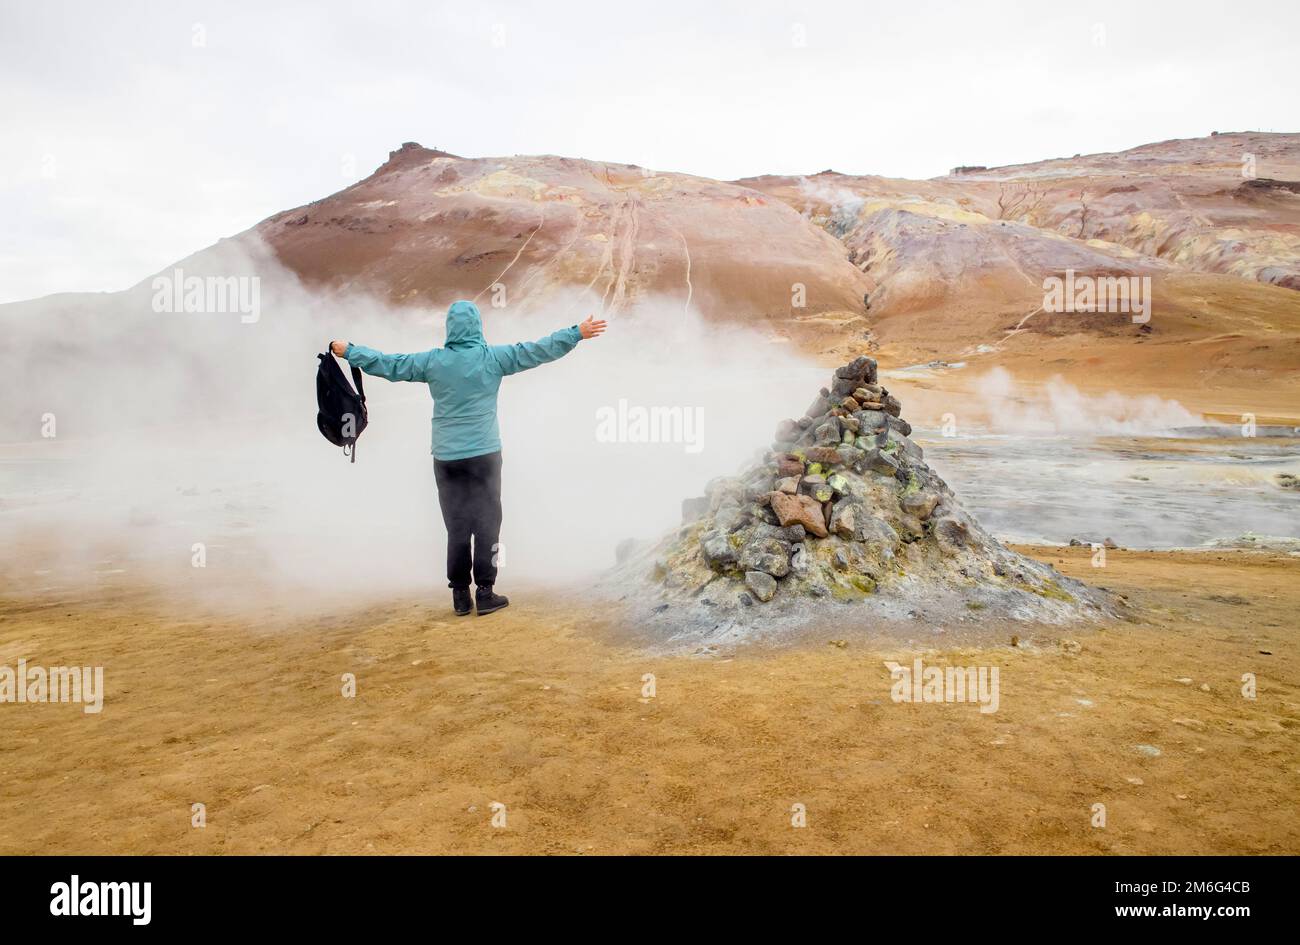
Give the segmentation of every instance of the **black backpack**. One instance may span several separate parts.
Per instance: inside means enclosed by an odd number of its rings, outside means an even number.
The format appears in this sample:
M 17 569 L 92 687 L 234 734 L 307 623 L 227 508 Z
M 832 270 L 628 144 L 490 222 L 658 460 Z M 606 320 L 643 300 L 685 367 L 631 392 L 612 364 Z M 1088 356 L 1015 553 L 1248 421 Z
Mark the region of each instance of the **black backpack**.
M 318 355 L 319 362 L 316 380 L 318 406 L 317 425 L 322 435 L 333 444 L 343 448 L 345 455 L 351 455 L 351 462 L 355 462 L 356 441 L 369 423 L 361 373 L 356 366 L 350 367 L 355 390 L 349 384 L 328 347 L 324 353 Z

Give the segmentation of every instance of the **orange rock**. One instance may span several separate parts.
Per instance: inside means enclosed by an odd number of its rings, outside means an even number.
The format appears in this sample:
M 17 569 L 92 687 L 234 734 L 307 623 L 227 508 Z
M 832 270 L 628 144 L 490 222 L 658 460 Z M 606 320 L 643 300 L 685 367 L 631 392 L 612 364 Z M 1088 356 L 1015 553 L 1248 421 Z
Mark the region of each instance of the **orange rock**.
M 771 506 L 783 527 L 795 524 L 801 524 L 808 533 L 820 538 L 826 538 L 829 534 L 826 525 L 824 512 L 821 504 L 809 495 L 790 495 L 782 493 L 776 493 L 771 496 Z

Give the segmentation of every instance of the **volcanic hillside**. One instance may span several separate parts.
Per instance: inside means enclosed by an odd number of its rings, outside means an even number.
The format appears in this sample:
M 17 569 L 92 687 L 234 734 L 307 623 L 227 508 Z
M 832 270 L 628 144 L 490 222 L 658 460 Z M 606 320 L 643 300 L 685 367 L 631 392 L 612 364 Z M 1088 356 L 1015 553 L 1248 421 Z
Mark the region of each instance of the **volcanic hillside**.
M 1060 373 L 1085 386 L 1098 374 L 1114 385 L 1159 365 L 1165 391 L 1204 405 L 1222 403 L 1226 392 L 1252 392 L 1240 403 L 1286 404 L 1300 395 L 1293 366 L 1300 361 L 1300 146 L 1300 134 L 1241 133 L 1156 143 L 1124 151 L 1001 168 L 962 167 L 943 178 L 919 181 L 823 172 L 811 177 L 759 177 L 738 182 L 788 202 L 845 244 L 850 260 L 879 284 L 871 298 L 870 329 L 892 361 L 958 360 L 1009 365 L 1019 374 Z M 1043 280 L 1069 269 L 1088 275 L 1150 276 L 1151 323 L 1136 326 L 1126 314 L 1043 314 Z M 856 331 L 843 331 L 825 347 L 835 354 L 849 354 L 857 343 Z
M 962 168 L 940 179 L 917 181 L 823 173 L 808 177 L 762 177 L 729 183 L 623 165 L 550 156 L 468 159 L 407 143 L 370 177 L 326 199 L 272 217 L 255 228 L 283 263 L 311 285 L 362 287 L 398 302 L 441 305 L 460 295 L 489 302 L 493 285 L 504 286 L 506 304 L 526 312 L 555 304 L 618 316 L 653 298 L 716 320 L 742 322 L 831 359 L 849 357 L 866 342 L 894 365 L 944 359 L 1003 363 L 1031 376 L 1045 365 L 1085 386 L 1105 363 L 1111 375 L 1144 375 L 1144 366 L 1159 362 L 1173 393 L 1217 404 L 1215 390 L 1270 389 L 1270 405 L 1300 395 L 1293 367 L 1300 355 L 1300 135 L 1244 133 L 1158 143 L 1118 152 L 1002 168 Z M 1152 320 L 1139 327 L 1124 313 L 1054 316 L 1042 313 L 1043 279 L 1065 273 L 1150 276 Z
M 788 341 L 832 364 L 852 357 L 866 346 L 892 368 L 937 361 L 1006 366 L 1025 381 L 1060 375 L 1081 387 L 1157 392 L 1203 410 L 1294 418 L 1300 393 L 1300 186 L 1300 134 L 1232 133 L 1003 168 L 968 167 L 929 181 L 822 173 L 807 177 L 759 177 L 730 183 L 626 165 L 553 156 L 464 158 L 408 142 L 367 178 L 331 196 L 282 213 L 181 261 L 186 270 L 224 272 L 221 254 L 232 248 L 277 261 L 311 288 L 364 291 L 399 305 L 440 310 L 456 298 L 574 319 L 589 312 L 660 319 L 678 312 L 753 326 L 773 341 Z M 1084 275 L 1149 277 L 1151 319 L 1139 326 L 1126 313 L 1044 314 L 1043 280 L 1068 270 Z M 77 318 L 99 306 L 102 297 L 85 294 L 40 301 L 40 311 Z M 0 306 L 0 316 L 28 317 L 34 302 Z M 975 370 L 944 382 L 957 392 Z M 146 299 L 151 276 L 135 287 Z M 923 402 L 917 420 L 934 420 Z
M 792 315 L 839 311 L 861 316 L 874 280 L 848 261 L 840 243 L 781 201 L 736 184 L 630 166 L 550 156 L 466 159 L 407 143 L 370 177 L 329 198 L 274 216 L 256 228 L 284 263 L 310 284 L 361 287 L 400 302 L 443 304 L 458 297 L 492 301 L 492 285 L 504 286 L 504 303 L 528 311 L 570 294 L 574 304 L 615 316 L 652 297 L 717 319 L 727 313 L 752 321 L 788 321 Z

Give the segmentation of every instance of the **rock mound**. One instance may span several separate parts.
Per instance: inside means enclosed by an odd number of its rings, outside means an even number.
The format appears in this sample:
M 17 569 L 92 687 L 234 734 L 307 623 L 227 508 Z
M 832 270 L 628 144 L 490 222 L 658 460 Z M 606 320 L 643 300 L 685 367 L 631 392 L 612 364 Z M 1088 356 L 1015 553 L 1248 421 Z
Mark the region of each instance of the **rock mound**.
M 712 480 L 701 497 L 685 500 L 680 530 L 639 554 L 625 554 L 620 573 L 652 585 L 650 618 L 669 620 L 692 614 L 707 621 L 735 610 L 747 619 L 817 613 L 820 604 L 861 603 L 883 616 L 917 617 L 919 608 L 938 619 L 969 619 L 976 612 L 1056 623 L 1109 611 L 1106 595 L 1002 546 L 965 511 L 948 485 L 926 464 L 897 398 L 879 383 L 876 361 L 863 355 L 839 368 L 801 418 L 781 421 L 769 450 L 741 474 Z

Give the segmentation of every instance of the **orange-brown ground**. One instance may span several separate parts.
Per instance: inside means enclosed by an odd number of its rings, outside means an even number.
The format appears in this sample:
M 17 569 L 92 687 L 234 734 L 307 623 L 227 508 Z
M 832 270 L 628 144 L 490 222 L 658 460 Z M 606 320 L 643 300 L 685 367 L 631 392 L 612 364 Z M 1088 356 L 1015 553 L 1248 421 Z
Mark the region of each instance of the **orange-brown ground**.
M 1256 553 L 1111 553 L 1106 571 L 1092 570 L 1086 550 L 1026 549 L 1070 574 L 1129 595 L 1131 618 L 1073 635 L 1082 651 L 1035 645 L 1033 631 L 1019 628 L 1020 644 L 956 652 L 927 652 L 926 661 L 1001 667 L 1001 708 L 984 716 L 972 705 L 894 705 L 882 658 L 904 655 L 904 646 L 866 644 L 840 627 L 826 627 L 826 643 L 707 659 L 648 655 L 619 641 L 619 630 L 563 598 L 522 595 L 510 609 L 487 618 L 453 618 L 441 601 L 398 601 L 324 619 L 254 614 L 218 617 L 144 590 L 103 591 L 76 599 L 10 599 L 0 602 L 0 664 L 60 665 L 93 659 L 106 667 L 107 697 L 102 715 L 86 715 L 76 705 L 0 705 L 0 853 L 1300 853 L 1300 698 L 1295 616 L 1300 610 L 1300 558 Z M 1242 673 L 1258 674 L 1257 699 L 1241 696 Z M 342 698 L 340 676 L 357 674 L 357 698 Z M 490 826 L 492 802 L 506 804 L 507 827 Z M 793 804 L 806 804 L 808 827 L 790 827 Z M 207 827 L 190 827 L 194 802 L 206 804 Z M 1107 806 L 1105 829 L 1089 826 L 1096 803 Z M 647 672 L 657 677 L 655 698 L 640 696 Z
M 965 423 L 981 423 L 980 404 L 970 396 L 989 369 L 1004 368 L 1028 391 L 1057 376 L 1089 395 L 1113 392 L 1134 397 L 1154 395 L 1230 423 L 1240 423 L 1242 413 L 1255 414 L 1257 423 L 1300 425 L 1300 295 L 1292 290 L 1254 284 L 1217 275 L 1181 274 L 1155 282 L 1149 334 L 1123 315 L 1034 314 L 1013 330 L 1039 303 L 1027 296 L 1016 309 L 1014 302 L 967 297 L 918 310 L 885 315 L 870 321 L 882 370 L 941 360 L 966 364 L 935 379 L 908 381 L 906 401 L 911 422 L 936 422 L 942 413 L 953 412 Z M 825 317 L 807 339 L 792 330 L 791 337 L 830 366 L 862 351 L 856 322 L 839 324 Z M 918 391 L 933 387 L 943 395 L 930 404 Z

